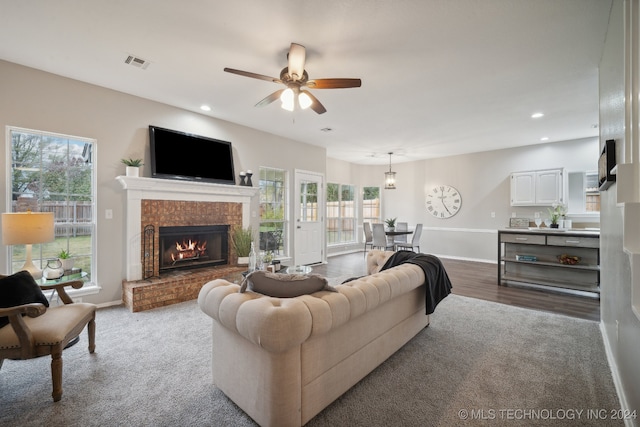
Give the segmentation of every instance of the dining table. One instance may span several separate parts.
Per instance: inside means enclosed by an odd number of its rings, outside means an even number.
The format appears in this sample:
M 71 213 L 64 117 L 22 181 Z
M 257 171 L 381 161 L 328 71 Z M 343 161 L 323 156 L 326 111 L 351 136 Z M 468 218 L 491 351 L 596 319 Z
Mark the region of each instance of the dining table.
M 399 231 L 389 231 L 385 230 L 385 234 L 388 236 L 395 236 L 404 235 L 408 235 L 413 233 L 414 232 L 409 230 Z
M 413 233 L 413 231 L 405 230 L 395 230 L 393 231 L 385 230 L 385 234 L 387 238 L 387 242 L 389 246 L 393 246 L 395 251 L 396 249 L 394 240 L 395 236 L 409 235 Z

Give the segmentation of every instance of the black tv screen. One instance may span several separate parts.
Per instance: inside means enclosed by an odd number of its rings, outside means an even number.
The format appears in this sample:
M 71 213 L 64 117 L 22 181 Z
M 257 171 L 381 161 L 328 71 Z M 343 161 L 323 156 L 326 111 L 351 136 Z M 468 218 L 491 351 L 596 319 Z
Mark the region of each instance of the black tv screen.
M 149 125 L 151 168 L 152 177 L 156 178 L 201 181 L 235 185 L 235 179 L 232 146 L 230 142 L 215 139 Z

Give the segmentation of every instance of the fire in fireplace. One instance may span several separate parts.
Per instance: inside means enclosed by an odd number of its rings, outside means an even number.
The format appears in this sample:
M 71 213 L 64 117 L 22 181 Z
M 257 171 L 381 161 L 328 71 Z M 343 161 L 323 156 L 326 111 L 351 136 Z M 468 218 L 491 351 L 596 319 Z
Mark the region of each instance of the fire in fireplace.
M 208 225 L 206 226 L 183 226 L 159 227 L 159 253 L 160 257 L 159 268 L 160 272 L 174 269 L 191 268 L 228 264 L 228 239 L 229 225 Z

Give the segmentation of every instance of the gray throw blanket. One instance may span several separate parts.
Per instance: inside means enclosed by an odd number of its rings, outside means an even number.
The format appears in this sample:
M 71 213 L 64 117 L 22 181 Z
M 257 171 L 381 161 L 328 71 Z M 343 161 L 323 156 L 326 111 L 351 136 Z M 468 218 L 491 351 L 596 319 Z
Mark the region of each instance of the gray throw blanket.
M 418 265 L 424 271 L 426 288 L 426 314 L 432 314 L 438 303 L 451 293 L 452 285 L 445 269 L 440 260 L 436 256 L 408 251 L 397 251 L 386 262 L 380 271 L 388 269 L 401 264 L 408 263 Z

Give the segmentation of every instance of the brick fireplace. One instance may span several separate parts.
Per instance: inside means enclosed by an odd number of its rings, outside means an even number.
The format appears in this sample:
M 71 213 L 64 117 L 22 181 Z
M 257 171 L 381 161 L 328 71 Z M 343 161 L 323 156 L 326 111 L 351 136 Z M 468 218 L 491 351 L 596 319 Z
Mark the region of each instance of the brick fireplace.
M 236 225 L 249 226 L 251 215 L 251 200 L 257 193 L 257 188 L 217 184 L 189 182 L 148 178 L 121 176 L 117 178 L 127 194 L 126 217 L 126 277 L 123 281 L 123 302 L 133 311 L 140 311 L 196 298 L 201 286 L 207 281 L 232 275 L 243 269 L 236 266 L 238 260 L 229 248 L 222 256 L 228 258 L 225 264 L 200 268 L 182 269 L 175 271 L 160 271 L 161 248 L 159 228 L 182 226 L 194 227 L 203 226 L 225 226 L 229 229 Z M 144 231 L 150 225 L 155 232 L 150 235 Z

